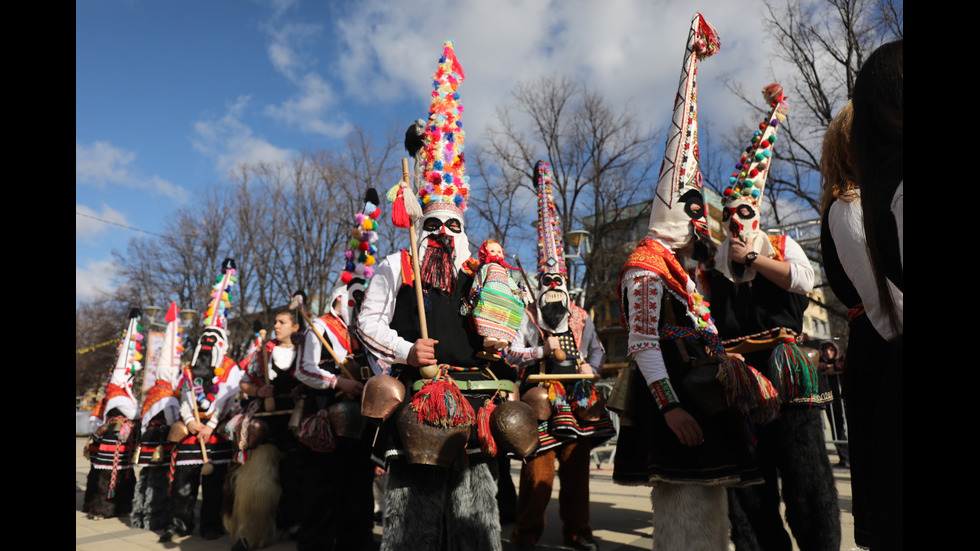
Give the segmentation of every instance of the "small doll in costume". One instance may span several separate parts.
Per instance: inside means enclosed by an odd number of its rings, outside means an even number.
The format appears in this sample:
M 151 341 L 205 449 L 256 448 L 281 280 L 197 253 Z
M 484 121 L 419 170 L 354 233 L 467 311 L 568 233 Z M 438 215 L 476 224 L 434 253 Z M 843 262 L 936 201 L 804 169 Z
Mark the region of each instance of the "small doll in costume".
M 515 269 L 504 261 L 503 247 L 494 239 L 487 239 L 479 249 L 480 266 L 477 272 L 470 294 L 470 299 L 473 305 L 472 319 L 479 335 L 484 338 L 484 352 L 478 355 L 487 359 L 500 359 L 496 351 L 509 345 L 516 337 L 524 310 L 524 304 L 521 298 L 521 290 L 510 275 L 507 269 Z

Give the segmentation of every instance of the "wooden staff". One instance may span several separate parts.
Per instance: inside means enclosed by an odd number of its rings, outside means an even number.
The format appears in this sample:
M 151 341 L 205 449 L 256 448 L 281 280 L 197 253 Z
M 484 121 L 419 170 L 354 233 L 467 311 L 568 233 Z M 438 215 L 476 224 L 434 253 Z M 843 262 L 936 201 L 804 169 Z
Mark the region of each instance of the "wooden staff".
M 422 284 L 420 274 L 420 266 L 418 256 L 418 248 L 417 237 L 415 227 L 416 219 L 411 219 L 408 227 L 410 236 L 410 250 L 411 254 L 414 284 L 416 295 L 421 335 L 423 339 L 429 339 L 428 334 L 424 303 Z M 402 164 L 403 176 L 401 185 L 403 189 L 410 187 L 410 176 L 408 162 L 408 158 L 402 158 Z M 431 379 L 435 377 L 438 373 L 438 368 L 434 365 L 420 367 L 420 373 L 424 378 Z
M 264 386 L 268 386 L 270 384 L 269 375 L 269 361 L 268 352 L 264 340 L 267 333 L 266 329 L 260 329 L 258 333 L 259 335 L 259 341 L 261 348 L 261 357 L 263 361 L 263 372 Z M 275 398 L 271 396 L 264 399 L 264 407 L 265 411 L 271 412 L 275 410 Z
M 214 470 L 213 466 L 210 462 L 208 456 L 205 441 L 200 437 L 198 432 L 197 438 L 201 449 L 203 463 L 201 471 L 201 474 L 206 476 L 212 474 Z M 192 379 L 188 376 L 190 375 L 186 370 L 189 368 L 185 368 L 185 378 L 186 378 L 189 386 L 190 400 L 192 404 L 195 420 L 200 426 L 201 422 L 201 419 L 196 397 L 194 394 Z M 177 453 L 175 449 L 173 453 Z

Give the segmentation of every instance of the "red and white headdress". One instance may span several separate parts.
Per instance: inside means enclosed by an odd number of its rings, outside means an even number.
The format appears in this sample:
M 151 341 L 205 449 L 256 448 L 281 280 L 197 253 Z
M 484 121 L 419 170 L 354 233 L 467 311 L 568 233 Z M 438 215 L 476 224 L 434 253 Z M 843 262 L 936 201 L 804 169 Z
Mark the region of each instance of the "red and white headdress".
M 661 239 L 670 248 L 679 248 L 692 240 L 696 233 L 708 236 L 708 229 L 705 221 L 702 191 L 702 178 L 699 168 L 699 156 L 697 122 L 697 63 L 720 51 L 718 32 L 698 13 L 693 18 L 684 56 L 680 81 L 674 104 L 672 124 L 669 132 L 648 228 L 648 235 Z

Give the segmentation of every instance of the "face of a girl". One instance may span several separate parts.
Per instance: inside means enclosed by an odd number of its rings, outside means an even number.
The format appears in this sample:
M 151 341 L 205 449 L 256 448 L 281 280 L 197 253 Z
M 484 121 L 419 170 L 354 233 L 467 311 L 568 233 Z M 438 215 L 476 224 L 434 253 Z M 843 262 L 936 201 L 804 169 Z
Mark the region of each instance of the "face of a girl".
M 498 243 L 487 243 L 487 252 L 490 257 L 503 257 L 503 251 L 502 246 Z
M 299 330 L 299 326 L 294 322 L 289 314 L 285 313 L 277 315 L 274 326 L 274 330 L 276 338 L 279 342 L 289 342 L 290 336 L 295 332 Z

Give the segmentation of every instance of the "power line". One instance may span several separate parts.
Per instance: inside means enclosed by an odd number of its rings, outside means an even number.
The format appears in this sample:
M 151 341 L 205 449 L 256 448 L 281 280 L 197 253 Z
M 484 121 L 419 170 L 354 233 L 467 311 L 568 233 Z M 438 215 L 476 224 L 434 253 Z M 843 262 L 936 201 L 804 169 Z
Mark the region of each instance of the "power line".
M 158 233 L 145 230 L 132 226 L 127 225 L 112 221 L 107 220 L 99 217 L 88 214 L 82 212 L 76 211 L 76 215 L 87 217 L 108 224 L 113 225 L 127 229 L 144 233 L 144 234 L 153 235 L 161 237 L 166 237 L 163 235 Z

